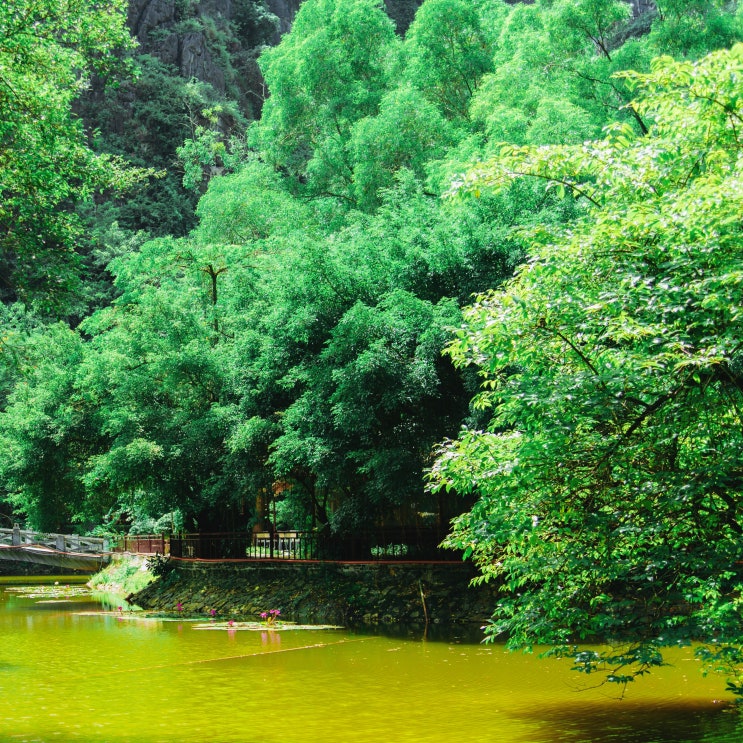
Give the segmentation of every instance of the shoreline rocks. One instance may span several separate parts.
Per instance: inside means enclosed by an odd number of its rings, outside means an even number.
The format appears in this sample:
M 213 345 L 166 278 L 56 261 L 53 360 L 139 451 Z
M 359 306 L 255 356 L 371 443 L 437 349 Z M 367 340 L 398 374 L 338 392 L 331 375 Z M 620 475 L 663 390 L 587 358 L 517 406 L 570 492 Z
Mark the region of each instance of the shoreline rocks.
M 215 616 L 251 620 L 272 609 L 280 609 L 282 619 L 300 623 L 344 625 L 349 627 L 412 624 L 430 624 L 446 626 L 481 624 L 487 621 L 496 602 L 496 588 L 490 585 L 469 586 L 476 570 L 470 564 L 364 563 L 345 563 L 258 561 L 247 563 L 213 562 L 171 559 L 167 572 L 141 591 L 128 597 L 128 601 L 148 611 L 182 611 L 185 616 Z

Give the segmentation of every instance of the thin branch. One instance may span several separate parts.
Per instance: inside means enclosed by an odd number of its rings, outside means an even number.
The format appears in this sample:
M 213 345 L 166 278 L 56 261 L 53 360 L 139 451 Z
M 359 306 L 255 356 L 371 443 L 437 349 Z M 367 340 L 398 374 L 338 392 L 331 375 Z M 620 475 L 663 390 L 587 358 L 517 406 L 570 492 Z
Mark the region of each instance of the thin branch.
M 599 372 L 590 360 L 576 345 L 573 341 L 572 341 L 559 330 L 548 327 L 542 319 L 537 325 L 537 328 L 550 332 L 559 338 L 572 349 L 590 371 L 600 380 Z M 606 389 L 602 381 L 601 385 Z
M 631 424 L 612 445 L 596 464 L 594 470 L 600 469 L 617 451 L 624 442 L 630 438 L 639 427 L 643 424 L 645 420 L 656 412 L 677 395 L 683 388 L 685 384 L 681 384 L 671 391 L 657 398 L 653 403 L 647 404 L 645 408 L 635 419 Z
M 622 94 L 622 91 L 612 82 L 598 78 L 576 71 L 575 74 L 580 78 L 596 84 L 608 86 L 615 93 L 620 105 L 618 110 L 624 109 L 628 110 L 635 120 L 639 127 L 643 135 L 647 135 L 649 131 L 646 125 L 636 110 L 631 102 L 627 102 Z M 615 107 L 611 106 L 612 110 Z M 608 105 L 608 101 L 605 105 Z
M 570 181 L 558 178 L 552 175 L 548 175 L 532 172 L 523 172 L 509 169 L 509 175 L 524 177 L 533 177 L 562 185 L 568 188 L 576 194 L 585 198 L 597 207 L 601 207 L 601 203 L 594 198 L 588 193 L 574 183 Z

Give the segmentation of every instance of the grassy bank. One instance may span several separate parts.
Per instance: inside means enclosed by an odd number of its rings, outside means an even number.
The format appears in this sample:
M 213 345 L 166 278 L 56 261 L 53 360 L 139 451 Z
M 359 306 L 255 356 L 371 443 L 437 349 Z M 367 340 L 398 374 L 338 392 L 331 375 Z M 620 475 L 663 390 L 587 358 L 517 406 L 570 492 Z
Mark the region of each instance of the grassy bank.
M 147 558 L 136 555 L 118 555 L 113 557 L 111 561 L 104 569 L 92 576 L 89 584 L 93 589 L 103 592 L 116 594 L 125 597 L 142 590 L 153 581 L 155 577 L 148 569 Z

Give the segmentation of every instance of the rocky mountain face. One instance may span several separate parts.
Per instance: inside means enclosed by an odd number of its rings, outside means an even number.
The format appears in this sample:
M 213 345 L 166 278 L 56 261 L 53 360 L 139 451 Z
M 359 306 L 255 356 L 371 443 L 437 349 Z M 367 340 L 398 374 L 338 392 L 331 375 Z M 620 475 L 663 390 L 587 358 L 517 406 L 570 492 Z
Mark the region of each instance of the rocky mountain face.
M 143 0 L 130 0 L 128 22 L 132 34 L 139 42 L 140 53 L 153 56 L 187 80 L 196 80 L 209 84 L 220 94 L 235 98 L 249 117 L 256 114 L 263 96 L 263 86 L 256 59 L 264 46 L 277 43 L 282 33 L 289 29 L 301 0 Z
M 184 79 L 195 78 L 211 83 L 218 90 L 224 91 L 225 79 L 224 71 L 216 63 L 209 49 L 204 29 L 199 29 L 195 26 L 190 29 L 184 24 L 176 0 L 132 0 L 129 8 L 128 23 L 133 35 L 139 41 L 141 52 L 152 54 L 166 64 L 173 65 Z M 211 13 L 207 13 L 206 3 L 200 3 L 196 13 L 203 17 L 213 17 L 218 14 L 229 20 L 231 0 L 217 0 L 208 3 Z
M 290 28 L 302 0 L 154 0 L 130 0 L 128 23 L 133 35 L 139 41 L 141 53 L 151 54 L 167 65 L 171 65 L 186 79 L 195 78 L 210 84 L 221 93 L 227 93 L 230 82 L 237 84 L 242 94 L 253 98 L 253 107 L 263 91 L 259 73 L 255 61 L 262 46 L 276 44 Z M 385 0 L 385 5 L 400 34 L 404 34 L 423 0 Z M 226 49 L 218 48 L 220 40 L 225 42 Z
M 633 6 L 633 13 L 635 17 L 648 12 L 656 12 L 656 5 L 655 0 L 626 0 Z
M 300 5 L 303 0 L 266 0 L 266 4 L 268 8 L 279 20 L 279 34 L 283 34 L 289 31 L 293 20 Z M 280 36 L 277 36 L 275 40 L 277 43 Z

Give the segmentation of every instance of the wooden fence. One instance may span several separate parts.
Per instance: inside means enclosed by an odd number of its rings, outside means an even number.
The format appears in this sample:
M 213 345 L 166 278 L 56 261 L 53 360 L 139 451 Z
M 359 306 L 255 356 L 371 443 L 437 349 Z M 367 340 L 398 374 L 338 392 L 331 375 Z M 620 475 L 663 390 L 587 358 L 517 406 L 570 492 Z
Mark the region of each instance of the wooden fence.
M 114 542 L 113 550 L 117 552 L 129 552 L 143 554 L 159 554 L 164 555 L 170 553 L 169 537 L 164 535 L 127 535 L 118 537 Z

